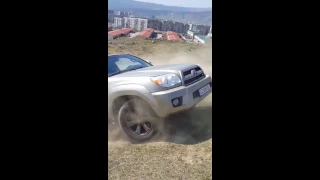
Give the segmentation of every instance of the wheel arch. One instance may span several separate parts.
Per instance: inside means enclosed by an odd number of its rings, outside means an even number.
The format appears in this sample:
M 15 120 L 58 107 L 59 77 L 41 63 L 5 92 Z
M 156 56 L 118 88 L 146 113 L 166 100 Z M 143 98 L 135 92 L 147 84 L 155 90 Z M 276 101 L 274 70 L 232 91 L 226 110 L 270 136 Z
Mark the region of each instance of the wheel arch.
M 143 86 L 142 85 L 130 84 L 131 85 L 119 86 L 118 86 L 112 89 L 114 91 L 110 93 L 110 97 L 107 98 L 111 98 L 110 105 L 109 103 L 108 113 L 112 113 L 111 114 L 110 118 L 115 119 L 117 118 L 117 115 L 122 105 L 127 101 L 131 99 L 139 99 L 143 101 L 148 104 L 153 110 L 152 105 L 151 103 L 150 105 L 150 97 L 149 98 L 148 94 L 150 95 L 150 92 Z

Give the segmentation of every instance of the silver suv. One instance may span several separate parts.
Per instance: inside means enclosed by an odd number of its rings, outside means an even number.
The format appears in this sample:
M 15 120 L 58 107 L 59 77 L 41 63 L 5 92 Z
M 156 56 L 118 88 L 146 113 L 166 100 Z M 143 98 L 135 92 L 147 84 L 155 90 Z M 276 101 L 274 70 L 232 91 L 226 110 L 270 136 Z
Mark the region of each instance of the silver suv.
M 211 93 L 211 89 L 212 81 L 210 76 L 205 74 L 200 66 L 193 64 L 182 64 L 170 65 L 154 66 L 149 62 L 128 54 L 108 55 L 108 120 L 114 121 L 120 126 L 123 131 L 131 140 L 140 142 L 148 140 L 159 133 L 159 129 L 162 119 L 171 114 L 185 111 L 192 108 L 198 103 Z

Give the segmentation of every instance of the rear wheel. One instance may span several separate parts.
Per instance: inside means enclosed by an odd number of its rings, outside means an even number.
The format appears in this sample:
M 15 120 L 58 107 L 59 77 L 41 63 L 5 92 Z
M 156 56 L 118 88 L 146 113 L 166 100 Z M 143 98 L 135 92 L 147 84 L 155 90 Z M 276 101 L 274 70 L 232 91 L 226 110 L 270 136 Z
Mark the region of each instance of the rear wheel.
M 159 132 L 158 129 L 158 125 L 160 122 L 160 118 L 155 115 L 153 111 L 149 106 L 149 105 L 142 100 L 138 99 L 132 99 L 122 104 L 124 105 L 120 108 L 119 115 L 119 122 L 120 126 L 124 132 L 130 139 L 131 141 L 136 142 L 144 142 L 149 140 L 153 138 Z

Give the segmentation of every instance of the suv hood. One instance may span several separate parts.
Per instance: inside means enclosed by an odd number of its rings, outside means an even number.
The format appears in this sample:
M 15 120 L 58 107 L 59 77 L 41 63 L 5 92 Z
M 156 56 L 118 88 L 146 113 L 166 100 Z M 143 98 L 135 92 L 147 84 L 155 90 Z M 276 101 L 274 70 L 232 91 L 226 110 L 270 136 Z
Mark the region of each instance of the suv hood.
M 111 77 L 109 78 L 118 77 L 153 77 L 162 75 L 172 73 L 178 74 L 179 70 L 182 70 L 196 65 L 192 64 L 172 64 L 174 65 L 169 65 L 153 66 L 135 70 L 130 71 L 120 74 Z

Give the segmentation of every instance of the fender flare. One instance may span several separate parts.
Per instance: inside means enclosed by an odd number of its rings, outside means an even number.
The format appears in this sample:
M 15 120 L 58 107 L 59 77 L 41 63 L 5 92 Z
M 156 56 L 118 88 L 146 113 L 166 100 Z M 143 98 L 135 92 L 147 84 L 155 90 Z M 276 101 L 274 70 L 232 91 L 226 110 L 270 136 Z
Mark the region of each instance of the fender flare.
M 108 94 L 111 94 L 110 96 L 108 95 L 108 103 L 111 103 L 109 104 L 108 105 L 108 113 L 110 117 L 110 118 L 114 118 L 113 112 L 112 109 L 114 102 L 115 99 L 122 96 L 136 96 L 146 101 L 149 105 L 151 108 L 153 103 L 151 105 L 150 102 L 154 101 L 151 99 L 151 95 L 149 90 L 143 86 L 138 84 L 127 84 L 125 85 L 121 85 L 113 87 L 110 89 L 108 89 Z

